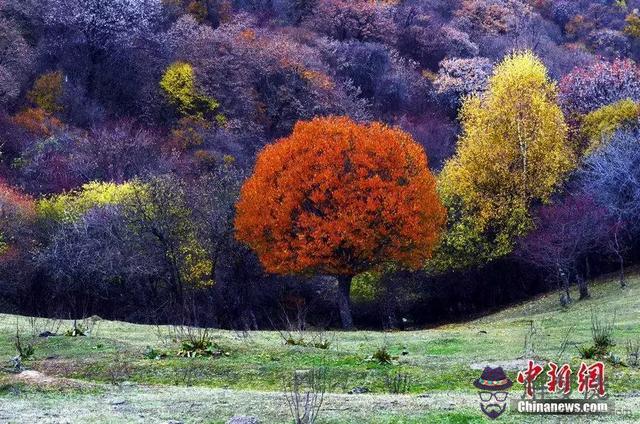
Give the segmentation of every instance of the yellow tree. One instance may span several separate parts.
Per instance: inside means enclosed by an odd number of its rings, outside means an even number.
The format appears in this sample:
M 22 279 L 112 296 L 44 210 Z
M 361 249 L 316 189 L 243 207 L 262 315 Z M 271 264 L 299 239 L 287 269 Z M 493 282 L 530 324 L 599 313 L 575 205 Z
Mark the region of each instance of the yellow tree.
M 562 112 L 556 101 L 556 85 L 549 79 L 545 66 L 529 51 L 513 53 L 496 67 L 490 80 L 488 90 L 482 97 L 472 96 L 465 100 L 460 113 L 462 131 L 456 155 L 445 165 L 439 180 L 439 191 L 449 212 L 448 229 L 439 249 L 440 266 L 461 266 L 480 261 L 487 261 L 509 253 L 516 238 L 526 233 L 531 227 L 529 209 L 534 202 L 547 202 L 572 167 L 574 154 L 567 138 L 567 129 Z

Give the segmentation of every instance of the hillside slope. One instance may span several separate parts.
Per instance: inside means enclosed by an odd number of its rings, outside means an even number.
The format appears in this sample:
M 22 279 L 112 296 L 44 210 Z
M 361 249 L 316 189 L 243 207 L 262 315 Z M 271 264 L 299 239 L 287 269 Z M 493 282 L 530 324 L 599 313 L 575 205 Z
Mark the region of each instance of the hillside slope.
M 513 380 L 530 356 L 545 360 L 579 363 L 578 347 L 590 344 L 592 314 L 604 322 L 615 321 L 613 354 L 626 362 L 626 340 L 640 341 L 640 275 L 633 274 L 626 289 L 621 289 L 613 279 L 605 278 L 591 284 L 592 298 L 561 309 L 556 292 L 471 322 L 421 331 L 387 333 L 377 332 L 335 332 L 294 334 L 308 341 L 329 341 L 328 349 L 286 345 L 278 332 L 237 333 L 228 331 L 212 331 L 213 338 L 227 354 L 219 358 L 183 358 L 176 355 L 179 347 L 172 339 L 175 329 L 96 320 L 90 335 L 83 337 L 59 336 L 35 339 L 35 354 L 24 365 L 33 372 L 15 375 L 7 372 L 0 374 L 0 422 L 170 422 L 223 422 L 234 414 L 253 414 L 270 423 L 286 422 L 287 410 L 281 394 L 282 381 L 294 370 L 326 366 L 330 383 L 321 422 L 341 423 L 354 422 L 397 423 L 424 422 L 483 422 L 472 382 L 487 364 L 502 365 Z M 607 389 L 616 401 L 633 411 L 633 415 L 608 417 L 611 422 L 632 422 L 640 418 L 640 369 L 607 364 Z M 17 324 L 24 338 L 54 324 L 10 315 L 0 315 L 0 356 L 5 362 L 15 354 L 13 340 Z M 388 395 L 386 377 L 405 372 L 409 379 L 408 395 Z M 393 357 L 392 364 L 382 365 L 371 357 L 383 345 Z M 522 417 L 509 412 L 502 422 L 522 422 Z M 150 347 L 166 358 L 148 359 L 145 353 Z M 355 387 L 366 387 L 370 393 L 357 395 L 346 394 Z M 71 329 L 72 322 L 62 322 L 58 333 Z M 511 391 L 521 393 L 517 383 Z

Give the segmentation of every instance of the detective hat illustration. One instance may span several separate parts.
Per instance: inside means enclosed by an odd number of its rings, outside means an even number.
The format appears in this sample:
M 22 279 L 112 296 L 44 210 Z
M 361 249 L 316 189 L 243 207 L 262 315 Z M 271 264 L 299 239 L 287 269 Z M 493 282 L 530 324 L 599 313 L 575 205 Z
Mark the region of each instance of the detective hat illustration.
M 506 375 L 502 367 L 492 368 L 488 366 L 484 368 L 484 369 L 480 377 L 473 382 L 474 386 L 480 390 L 495 391 L 505 390 L 511 387 L 513 383 Z

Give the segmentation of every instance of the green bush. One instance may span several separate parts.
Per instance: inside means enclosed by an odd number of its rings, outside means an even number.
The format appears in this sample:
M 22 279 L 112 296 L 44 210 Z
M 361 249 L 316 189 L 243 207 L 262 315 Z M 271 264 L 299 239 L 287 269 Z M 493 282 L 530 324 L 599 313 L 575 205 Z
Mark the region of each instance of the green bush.
M 181 348 L 176 355 L 189 358 L 200 357 L 219 357 L 227 354 L 216 344 L 209 340 L 198 341 L 190 340 L 181 341 Z
M 378 348 L 374 354 L 372 355 L 372 359 L 376 361 L 381 364 L 391 364 L 393 359 L 394 359 L 387 349 L 386 346 L 383 346 Z

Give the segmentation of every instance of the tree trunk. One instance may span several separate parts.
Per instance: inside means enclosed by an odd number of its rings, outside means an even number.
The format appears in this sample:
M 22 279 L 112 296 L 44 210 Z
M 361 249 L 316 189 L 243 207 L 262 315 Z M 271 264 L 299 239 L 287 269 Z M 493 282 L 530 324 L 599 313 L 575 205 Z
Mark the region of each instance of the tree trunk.
M 395 281 L 391 275 L 385 275 L 383 278 L 383 283 L 385 287 L 384 299 L 382 301 L 383 327 L 386 330 L 397 330 L 399 327 L 399 323 L 397 317 L 397 302 L 396 304 L 397 297 Z
M 577 286 L 578 284 L 579 292 L 579 300 L 587 299 L 590 298 L 590 294 L 589 294 L 587 282 L 580 274 L 576 274 Z
M 626 286 L 624 270 L 624 259 L 622 255 L 618 254 L 620 268 L 619 273 L 619 281 L 621 288 L 625 288 Z
M 620 266 L 620 271 L 619 275 L 620 281 L 619 281 L 621 288 L 627 287 L 624 278 L 624 258 L 622 254 L 622 247 L 619 239 L 618 232 L 619 231 L 621 222 L 619 220 L 614 232 L 613 237 L 614 235 L 613 242 L 613 249 L 615 253 L 618 258 Z
M 353 320 L 351 312 L 350 292 L 352 276 L 344 276 L 342 275 L 337 277 L 338 283 L 338 306 L 343 329 L 348 330 L 353 329 Z
M 592 279 L 591 278 L 591 272 L 590 265 L 589 256 L 586 256 L 585 259 L 585 278 L 588 280 Z
M 560 302 L 562 306 L 566 306 L 571 303 L 571 299 L 569 283 L 569 278 L 566 274 L 562 267 L 558 266 L 557 268 L 558 276 L 559 283 L 564 291 L 564 294 L 560 294 Z

